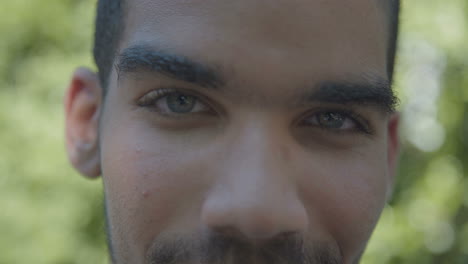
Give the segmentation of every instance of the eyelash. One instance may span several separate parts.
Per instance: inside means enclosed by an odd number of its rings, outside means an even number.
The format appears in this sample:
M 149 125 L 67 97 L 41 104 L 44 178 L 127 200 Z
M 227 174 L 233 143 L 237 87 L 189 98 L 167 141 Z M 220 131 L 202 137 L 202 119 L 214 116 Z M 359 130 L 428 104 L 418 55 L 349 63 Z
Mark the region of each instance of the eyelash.
M 178 93 L 190 96 L 195 98 L 197 103 L 201 104 L 211 111 L 209 112 L 214 112 L 213 108 L 211 107 L 209 103 L 206 103 L 207 100 L 202 96 L 189 91 L 183 89 L 171 88 L 161 88 L 152 91 L 146 94 L 139 98 L 137 104 L 138 106 L 147 108 L 150 110 L 156 111 L 163 115 L 173 117 L 180 118 L 185 117 L 191 114 L 201 114 L 196 112 L 194 113 L 186 113 L 182 114 L 174 113 L 164 113 L 156 110 L 155 104 L 161 99 L 167 96 Z
M 318 115 L 328 113 L 332 113 L 341 115 L 345 118 L 348 118 L 356 127 L 355 129 L 351 130 L 334 129 L 323 126 L 317 125 L 315 127 L 322 129 L 328 132 L 337 133 L 347 133 L 352 132 L 363 133 L 371 136 L 373 132 L 369 123 L 366 119 L 352 110 L 329 107 L 330 108 L 323 108 L 314 110 L 313 112 L 309 112 L 301 117 L 300 125 L 307 126 L 314 126 L 306 123 L 313 117 L 318 118 Z M 158 101 L 166 96 L 176 93 L 184 94 L 195 97 L 198 103 L 202 104 L 211 111 L 214 112 L 213 108 L 206 101 L 203 96 L 194 93 L 183 89 L 171 88 L 161 88 L 152 91 L 139 98 L 137 105 L 141 107 L 149 108 L 152 110 L 157 111 L 153 109 Z M 169 114 L 160 112 L 160 114 L 174 118 L 181 118 L 191 114 L 200 114 L 198 113 L 189 113 L 181 114 L 173 113 Z
M 157 101 L 165 96 L 169 95 L 169 94 L 177 92 L 177 90 L 172 88 L 162 88 L 154 90 L 144 95 L 138 99 L 138 106 L 145 107 L 149 107 L 155 104 Z
M 363 133 L 368 135 L 372 135 L 373 131 L 369 122 L 363 117 L 352 110 L 344 109 L 340 109 L 329 107 L 331 108 L 322 108 L 309 113 L 305 114 L 305 118 L 302 118 L 300 124 L 306 126 L 314 126 L 307 123 L 307 119 L 322 114 L 330 113 L 342 115 L 343 117 L 348 119 L 353 122 L 356 127 L 355 129 L 351 130 L 331 129 L 324 126 L 315 126 L 328 132 L 337 133 L 347 133 L 352 132 Z

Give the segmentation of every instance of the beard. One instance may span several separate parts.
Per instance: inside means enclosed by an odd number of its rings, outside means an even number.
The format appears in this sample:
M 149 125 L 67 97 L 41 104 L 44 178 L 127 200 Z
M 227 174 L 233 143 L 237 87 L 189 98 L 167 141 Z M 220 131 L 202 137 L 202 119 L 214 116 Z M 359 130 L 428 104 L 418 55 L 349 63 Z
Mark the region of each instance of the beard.
M 168 238 L 158 237 L 148 249 L 145 262 L 149 264 L 342 264 L 342 258 L 338 247 L 322 242 L 306 242 L 303 238 L 293 234 L 286 234 L 267 241 L 259 242 L 253 242 L 239 236 L 228 236 L 217 233 L 211 233 L 195 236 L 180 236 Z

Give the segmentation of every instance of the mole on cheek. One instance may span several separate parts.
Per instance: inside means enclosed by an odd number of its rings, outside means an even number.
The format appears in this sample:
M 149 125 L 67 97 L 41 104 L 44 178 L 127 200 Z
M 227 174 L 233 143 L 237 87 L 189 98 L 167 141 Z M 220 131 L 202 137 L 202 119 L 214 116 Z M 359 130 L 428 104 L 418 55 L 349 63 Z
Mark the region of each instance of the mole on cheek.
M 146 199 L 150 196 L 150 191 L 146 190 L 145 189 L 142 193 L 143 198 Z

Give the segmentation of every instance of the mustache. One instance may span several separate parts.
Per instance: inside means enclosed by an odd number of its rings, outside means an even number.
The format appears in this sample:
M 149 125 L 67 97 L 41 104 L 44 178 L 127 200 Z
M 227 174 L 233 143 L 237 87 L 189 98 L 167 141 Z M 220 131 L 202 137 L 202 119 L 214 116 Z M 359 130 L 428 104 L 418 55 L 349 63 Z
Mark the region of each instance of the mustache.
M 146 258 L 146 263 L 153 264 L 252 264 L 342 264 L 342 258 L 338 248 L 324 242 L 307 242 L 302 238 L 296 235 L 290 234 L 259 243 L 257 243 L 238 237 L 219 234 L 205 234 L 194 237 L 181 236 L 169 238 L 157 238 L 149 249 Z

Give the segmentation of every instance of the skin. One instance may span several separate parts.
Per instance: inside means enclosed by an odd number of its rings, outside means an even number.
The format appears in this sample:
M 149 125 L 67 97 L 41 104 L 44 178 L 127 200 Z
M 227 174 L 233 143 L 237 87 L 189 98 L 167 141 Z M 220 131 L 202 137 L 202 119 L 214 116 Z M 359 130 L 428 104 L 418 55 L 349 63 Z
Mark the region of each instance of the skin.
M 75 72 L 65 98 L 67 151 L 72 165 L 86 177 L 103 177 L 110 241 L 114 263 L 153 263 L 160 245 L 179 237 L 199 246 L 202 237 L 219 236 L 230 241 L 242 241 L 252 250 L 263 247 L 273 241 L 287 241 L 291 237 L 304 242 L 304 249 L 313 252 L 325 247 L 337 262 L 313 261 L 302 263 L 357 263 L 391 192 L 398 150 L 398 116 L 378 99 L 347 96 L 346 89 L 362 89 L 365 95 L 369 87 L 388 89 L 388 85 L 375 86 L 388 81 L 386 71 L 387 28 L 385 12 L 375 0 L 337 1 L 277 0 L 273 1 L 253 0 L 228 1 L 210 0 L 192 0 L 155 1 L 135 0 L 127 3 L 126 25 L 118 53 L 124 53 L 133 47 L 144 47 L 154 53 L 183 58 L 217 74 L 217 81 L 204 83 L 202 77 L 182 80 L 175 74 L 160 71 L 151 65 L 130 67 L 117 56 L 105 98 L 95 73 L 81 67 Z M 167 94 L 155 99 L 155 91 L 162 88 L 173 89 L 198 98 L 194 113 L 172 114 L 167 105 Z M 233 251 L 223 253 L 219 263 L 282 263 L 279 258 L 269 262 L 259 254 L 249 253 L 244 261 L 237 260 L 235 252 L 242 252 L 232 245 Z M 354 84 L 342 87 L 344 100 L 334 100 L 333 93 L 319 94 L 326 82 Z M 324 111 L 338 113 L 345 118 L 339 127 L 331 127 L 318 121 Z M 193 248 L 192 256 L 174 263 L 203 263 Z M 367 130 L 360 129 L 363 122 Z

